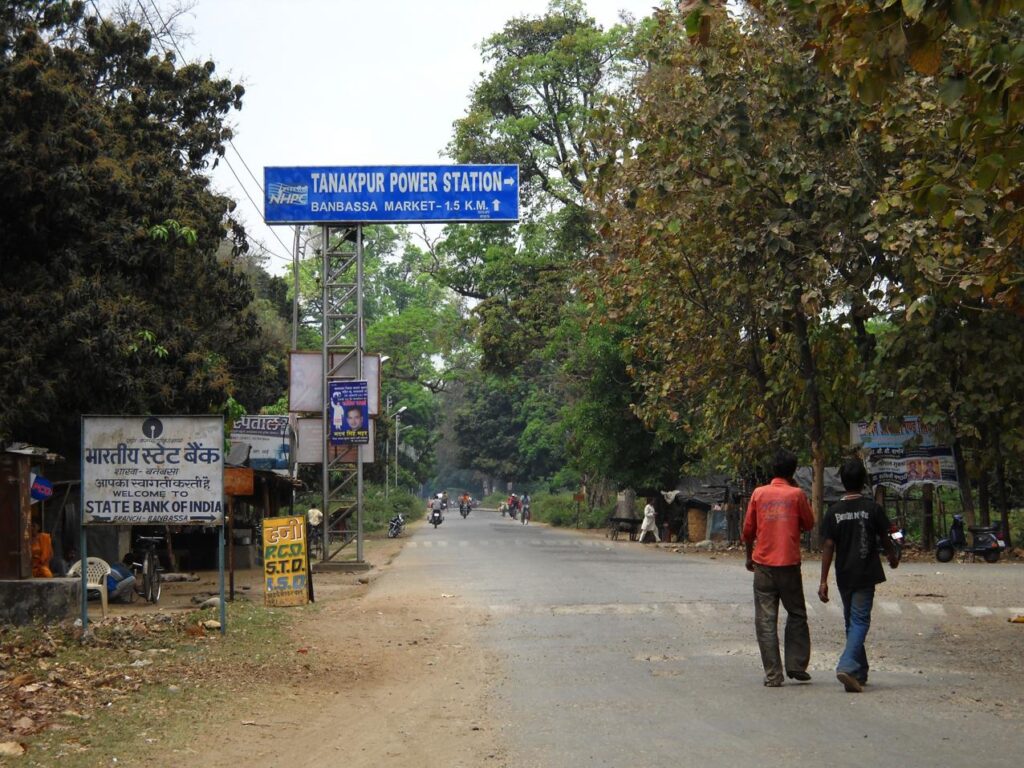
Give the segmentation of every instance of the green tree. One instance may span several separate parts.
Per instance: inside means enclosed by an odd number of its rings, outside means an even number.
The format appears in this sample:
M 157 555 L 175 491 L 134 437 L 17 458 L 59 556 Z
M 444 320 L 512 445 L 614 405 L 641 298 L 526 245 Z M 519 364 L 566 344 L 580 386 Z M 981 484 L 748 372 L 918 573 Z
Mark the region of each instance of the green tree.
M 773 445 L 807 446 L 816 471 L 813 502 L 820 512 L 823 469 L 830 450 L 834 456 L 857 409 L 858 336 L 864 336 L 865 297 L 873 284 L 872 253 L 855 236 L 873 201 L 877 182 L 870 163 L 874 138 L 857 133 L 859 108 L 806 64 L 798 38 L 758 18 L 722 20 L 699 46 L 689 41 L 684 18 L 661 11 L 645 50 L 646 68 L 632 91 L 608 117 L 603 156 L 593 193 L 601 211 L 604 256 L 599 289 L 591 296 L 595 314 L 629 326 L 629 368 L 644 394 L 637 411 L 649 422 L 679 423 L 707 462 L 750 472 Z
M 213 63 L 178 63 L 172 55 L 152 55 L 150 35 L 133 24 L 122 26 L 85 16 L 85 3 L 12 1 L 0 10 L 0 131 L 7 138 L 0 146 L 0 218 L 0 254 L 0 363 L 8 373 L 0 384 L 0 436 L 33 440 L 73 454 L 76 449 L 79 413 L 209 412 L 220 409 L 232 394 L 256 408 L 266 393 L 246 385 L 264 374 L 264 344 L 249 285 L 231 257 L 219 261 L 215 253 L 226 235 L 243 250 L 242 230 L 229 224 L 230 201 L 212 193 L 202 171 L 221 155 L 231 132 L 225 117 L 241 105 L 242 88 L 216 76 Z M 173 219 L 194 234 L 194 240 L 168 234 L 167 241 L 151 238 L 149 227 Z
M 1024 302 L 1024 272 L 1019 255 L 1024 239 L 1024 133 L 1024 46 L 1020 42 L 1024 26 L 1024 4 L 1019 0 L 766 0 L 751 4 L 768 9 L 789 9 L 789 22 L 811 42 L 823 67 L 841 72 L 851 91 L 866 104 L 878 105 L 879 120 L 870 120 L 869 126 L 899 122 L 903 131 L 889 131 L 888 138 L 908 156 L 898 178 L 908 203 L 908 215 L 927 213 L 938 225 L 932 246 L 921 255 L 939 283 L 959 284 L 966 300 L 985 299 L 1015 310 Z M 905 112 L 921 107 L 935 111 L 940 104 L 948 113 L 943 120 L 900 121 Z M 971 242 L 969 232 L 982 219 L 989 236 L 980 242 Z M 942 147 L 935 155 L 919 151 L 923 142 Z M 922 82 L 922 88 L 905 86 Z

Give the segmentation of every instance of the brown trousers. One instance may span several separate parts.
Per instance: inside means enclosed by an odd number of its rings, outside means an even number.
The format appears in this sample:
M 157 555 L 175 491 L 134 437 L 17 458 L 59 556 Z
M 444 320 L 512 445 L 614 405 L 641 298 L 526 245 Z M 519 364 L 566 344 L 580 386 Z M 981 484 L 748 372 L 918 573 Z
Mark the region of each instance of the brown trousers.
M 767 682 L 775 683 L 784 680 L 784 672 L 805 672 L 809 664 L 811 647 L 800 565 L 786 566 L 768 566 L 755 563 L 753 586 L 755 602 L 755 630 Z M 785 655 L 785 668 L 780 657 L 777 625 L 780 599 L 787 612 L 784 641 Z

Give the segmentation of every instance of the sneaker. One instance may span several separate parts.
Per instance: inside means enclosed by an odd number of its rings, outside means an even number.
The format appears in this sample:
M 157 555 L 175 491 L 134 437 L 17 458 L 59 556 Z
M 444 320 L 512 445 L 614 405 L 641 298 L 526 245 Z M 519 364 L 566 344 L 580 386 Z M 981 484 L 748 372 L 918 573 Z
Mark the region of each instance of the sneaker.
M 837 672 L 837 678 L 843 685 L 846 692 L 852 692 L 859 693 L 863 691 L 863 687 L 860 681 L 849 673 L 843 672 Z

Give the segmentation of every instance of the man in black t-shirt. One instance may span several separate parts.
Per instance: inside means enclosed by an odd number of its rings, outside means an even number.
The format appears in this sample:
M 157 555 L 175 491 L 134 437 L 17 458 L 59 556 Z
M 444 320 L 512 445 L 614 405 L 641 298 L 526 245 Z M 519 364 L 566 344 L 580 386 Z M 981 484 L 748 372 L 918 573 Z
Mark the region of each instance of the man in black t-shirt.
M 898 567 L 898 556 L 888 535 L 889 522 L 883 509 L 871 499 L 861 495 L 867 476 L 866 469 L 860 459 L 846 460 L 839 470 L 846 494 L 830 507 L 821 522 L 822 553 L 821 578 L 818 594 L 821 602 L 828 602 L 828 575 L 834 556 L 836 564 L 836 581 L 843 604 L 846 633 L 846 645 L 836 669 L 837 677 L 847 692 L 861 692 L 867 680 L 869 667 L 864 644 L 869 629 L 875 586 L 886 580 L 879 557 L 879 541 L 886 553 L 891 569 Z

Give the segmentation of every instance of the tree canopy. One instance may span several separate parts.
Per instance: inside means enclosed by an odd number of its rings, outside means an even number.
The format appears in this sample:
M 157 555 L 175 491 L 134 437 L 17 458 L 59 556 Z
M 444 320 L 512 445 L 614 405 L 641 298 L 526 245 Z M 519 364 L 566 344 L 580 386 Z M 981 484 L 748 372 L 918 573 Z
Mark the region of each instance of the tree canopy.
M 150 33 L 133 24 L 122 25 L 87 16 L 84 2 L 5 2 L 0 20 L 0 175 L 5 181 L 0 190 L 0 254 L 0 363 L 6 372 L 0 387 L 0 437 L 33 440 L 73 454 L 80 413 L 216 412 L 233 396 L 255 410 L 265 397 L 277 398 L 283 367 L 268 366 L 265 356 L 270 344 L 261 331 L 249 282 L 237 267 L 235 254 L 245 249 L 243 231 L 230 221 L 231 202 L 213 193 L 202 171 L 219 158 L 231 133 L 225 118 L 242 104 L 243 88 L 217 76 L 213 63 L 179 63 L 174 56 L 153 54 Z M 218 259 L 218 249 L 227 237 L 235 247 Z

